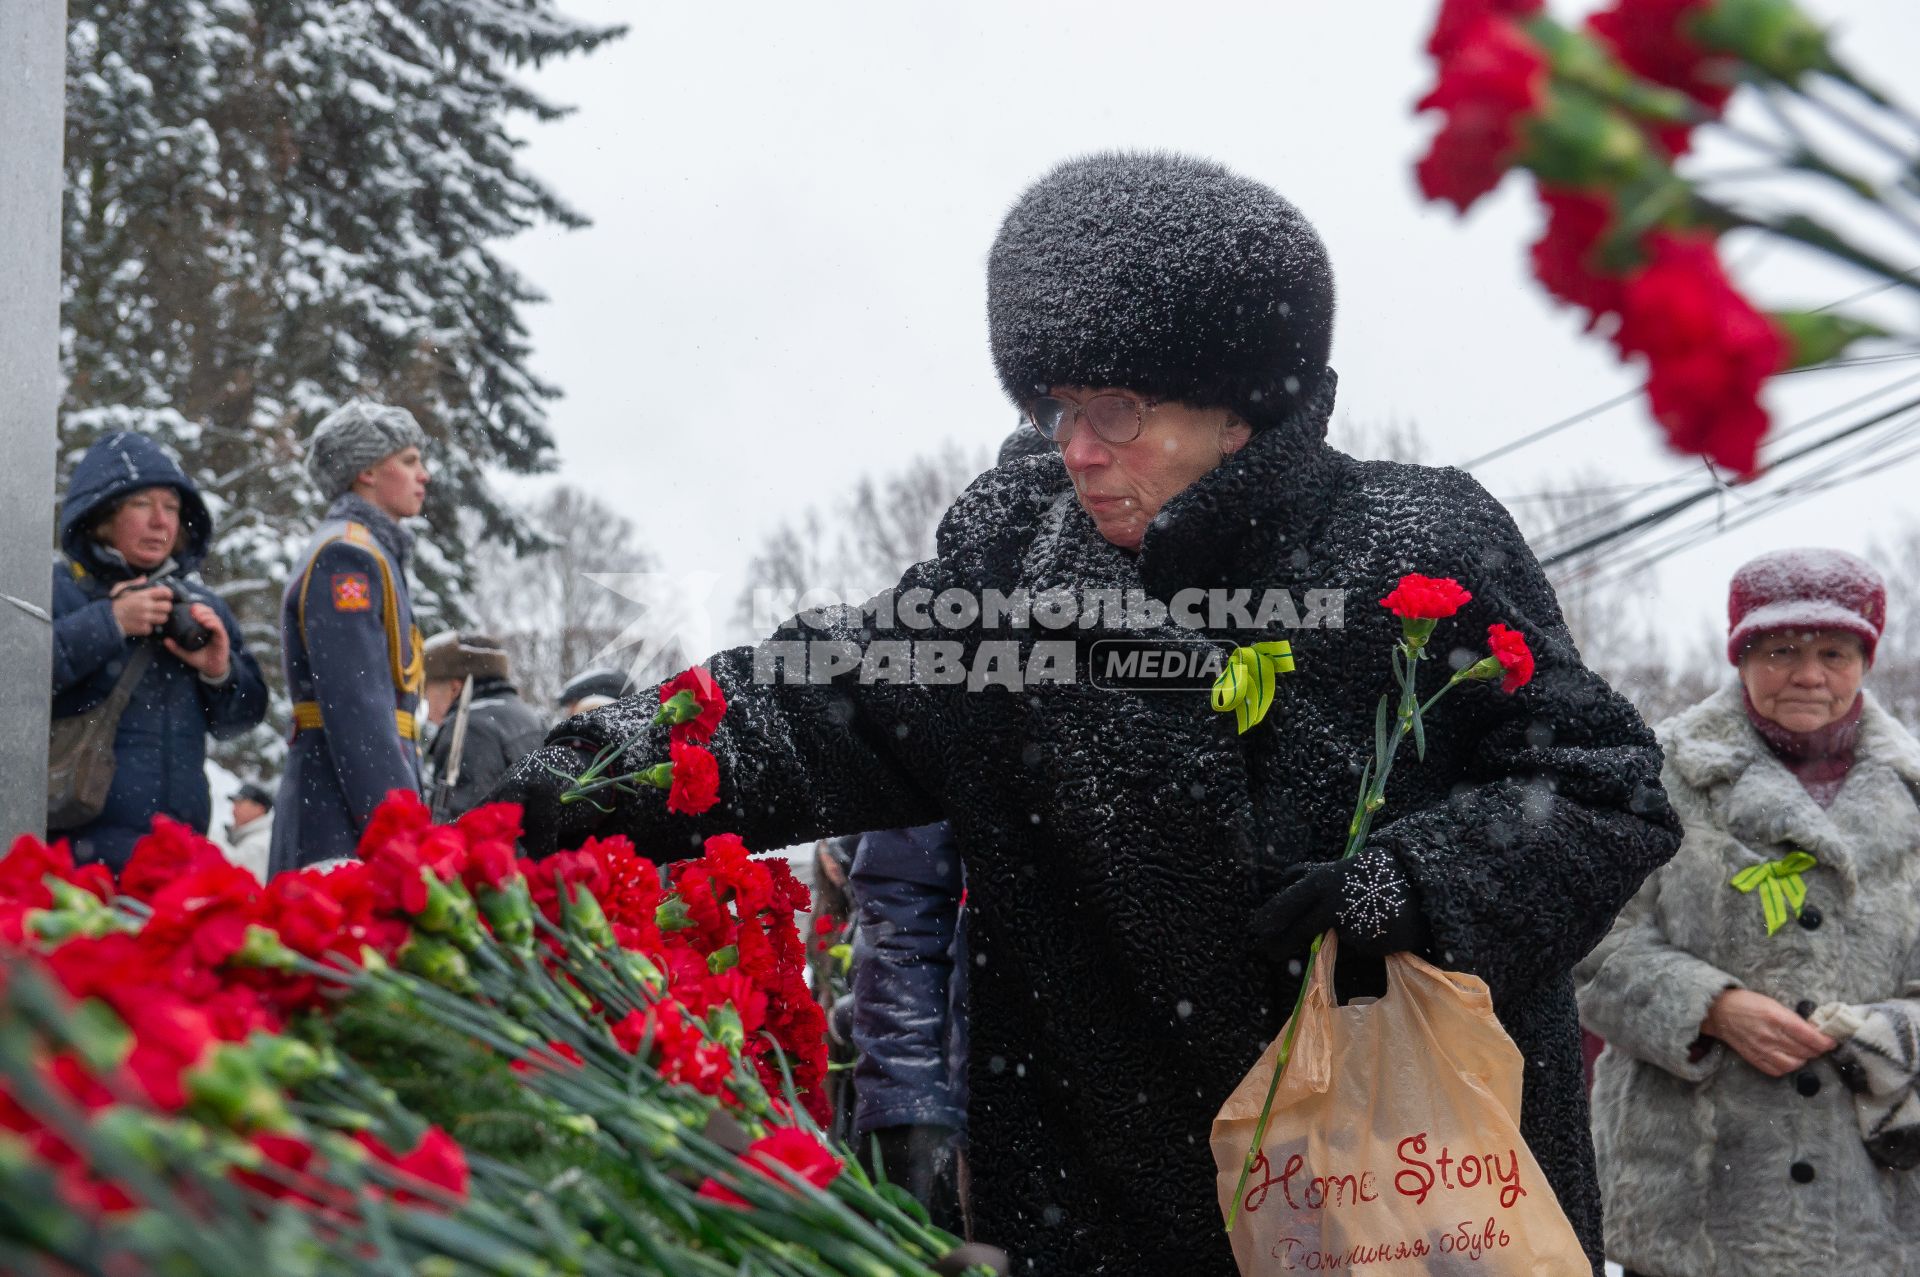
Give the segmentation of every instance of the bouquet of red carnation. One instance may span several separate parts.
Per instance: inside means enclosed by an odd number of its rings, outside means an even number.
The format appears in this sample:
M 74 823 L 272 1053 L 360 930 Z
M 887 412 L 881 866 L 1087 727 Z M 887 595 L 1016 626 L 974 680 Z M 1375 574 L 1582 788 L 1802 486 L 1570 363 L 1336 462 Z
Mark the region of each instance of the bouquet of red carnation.
M 1721 241 L 1732 232 L 1754 234 L 1842 263 L 1872 284 L 1843 305 L 1889 289 L 1920 296 L 1911 262 L 1920 246 L 1920 117 L 1848 68 L 1823 30 L 1790 0 L 1612 0 L 1576 29 L 1549 17 L 1541 0 L 1442 0 L 1428 46 L 1438 78 L 1417 109 L 1440 113 L 1443 122 L 1416 170 L 1422 192 L 1466 211 L 1515 168 L 1531 172 L 1546 216 L 1544 233 L 1532 249 L 1533 272 L 1550 295 L 1587 313 L 1589 329 L 1605 328 L 1621 358 L 1644 363 L 1648 405 L 1674 448 L 1749 475 L 1769 421 L 1759 397 L 1770 377 L 1832 362 L 1857 343 L 1895 336 L 1879 323 L 1834 307 L 1759 310 L 1733 282 L 1721 260 Z M 1703 128 L 1752 162 L 1704 170 L 1689 158 Z M 1858 214 L 1844 222 L 1830 216 L 1831 202 L 1796 210 L 1799 183 L 1810 180 Z M 1749 95 L 1766 110 L 1736 124 L 1726 113 L 1737 92 Z M 1889 256 L 1879 245 L 1880 231 L 1906 237 L 1911 249 Z M 1909 329 L 1891 350 L 1909 352 L 1915 334 Z
M 793 916 L 809 899 L 783 861 L 757 859 L 731 834 L 707 839 L 704 856 L 662 870 L 615 837 L 535 863 L 515 856 L 519 809 L 496 804 L 438 826 L 415 794 L 394 793 L 373 816 L 353 864 L 281 875 L 264 887 L 191 830 L 161 817 L 119 877 L 73 863 L 66 846 L 23 837 L 0 862 L 0 1134 L 0 1195 L 9 1203 L 0 1248 L 46 1270 L 357 1273 L 372 1270 L 546 1271 L 736 1273 L 777 1236 L 785 1270 L 801 1273 L 929 1272 L 958 1245 L 824 1144 L 825 1021 L 804 983 L 805 953 Z M 701 670 L 663 698 L 678 748 L 708 737 L 725 704 Z

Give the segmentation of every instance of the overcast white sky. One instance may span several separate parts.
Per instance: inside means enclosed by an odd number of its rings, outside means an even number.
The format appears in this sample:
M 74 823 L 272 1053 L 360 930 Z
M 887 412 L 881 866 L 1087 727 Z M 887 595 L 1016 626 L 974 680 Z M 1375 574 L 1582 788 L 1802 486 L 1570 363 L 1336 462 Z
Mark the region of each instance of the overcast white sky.
M 601 495 L 633 518 L 667 570 L 719 572 L 726 601 L 765 531 L 866 471 L 889 471 L 945 440 L 992 447 L 1015 421 L 993 378 L 984 319 L 984 258 L 1002 213 L 1025 185 L 1063 157 L 1100 148 L 1173 148 L 1212 156 L 1288 195 L 1319 227 L 1335 263 L 1340 302 L 1334 351 L 1344 416 L 1415 422 L 1436 462 L 1458 462 L 1633 387 L 1638 379 L 1526 277 L 1525 252 L 1539 217 L 1517 177 L 1464 221 L 1417 198 L 1410 169 L 1432 126 L 1409 112 L 1431 75 L 1419 48 L 1435 6 L 1428 1 L 1228 3 L 855 3 L 636 5 L 618 0 L 566 0 L 572 15 L 633 26 L 627 38 L 535 77 L 545 94 L 579 108 L 567 121 L 528 129 L 527 164 L 596 222 L 583 232 L 534 231 L 509 244 L 507 254 L 552 301 L 529 311 L 536 369 L 567 392 L 551 413 L 563 478 Z M 1769 517 L 1666 562 L 1658 597 L 1683 632 L 1723 625 L 1724 581 L 1739 561 L 1777 545 L 1826 543 L 1856 550 L 1900 527 L 1920 464 L 1910 464 Z M 1535 491 L 1543 480 L 1592 466 L 1634 482 L 1676 472 L 1637 401 L 1476 472 L 1502 498 Z M 1808 0 L 1842 30 L 1842 49 L 1884 84 L 1912 86 L 1920 59 L 1920 19 L 1911 0 Z M 1762 304 L 1827 303 L 1861 282 L 1744 245 L 1736 255 Z M 1785 424 L 1920 369 L 1917 362 L 1797 378 L 1774 398 Z

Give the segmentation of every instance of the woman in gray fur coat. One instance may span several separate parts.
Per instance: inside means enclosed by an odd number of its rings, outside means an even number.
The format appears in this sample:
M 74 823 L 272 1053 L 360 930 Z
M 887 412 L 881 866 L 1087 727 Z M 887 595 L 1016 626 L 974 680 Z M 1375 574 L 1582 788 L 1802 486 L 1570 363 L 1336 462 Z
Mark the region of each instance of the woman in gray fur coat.
M 1609 1043 L 1597 1065 L 1593 1101 L 1608 1256 L 1643 1277 L 1798 1277 L 1805 1273 L 1920 1274 L 1920 1193 L 1913 1088 L 1920 980 L 1920 743 L 1860 688 L 1885 621 L 1885 586 L 1870 566 L 1839 551 L 1801 550 L 1764 555 L 1736 573 L 1730 593 L 1729 655 L 1741 679 L 1656 729 L 1666 753 L 1664 784 L 1685 826 L 1681 851 L 1650 879 L 1576 973 L 1583 1021 Z

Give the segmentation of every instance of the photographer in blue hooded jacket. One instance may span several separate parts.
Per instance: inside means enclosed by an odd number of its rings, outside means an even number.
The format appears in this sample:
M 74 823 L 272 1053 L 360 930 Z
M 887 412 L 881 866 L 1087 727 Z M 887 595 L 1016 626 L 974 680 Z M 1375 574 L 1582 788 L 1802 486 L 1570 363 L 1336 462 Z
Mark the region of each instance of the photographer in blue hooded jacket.
M 70 828 L 49 829 L 50 836 L 68 838 L 78 859 L 120 870 L 156 815 L 170 816 L 205 834 L 212 812 L 205 770 L 206 738 L 231 739 L 263 721 L 267 699 L 264 681 L 228 606 L 193 575 L 209 551 L 213 521 L 195 485 L 157 442 L 136 433 L 104 435 L 88 450 L 73 472 L 60 516 L 61 550 L 53 578 L 52 712 L 55 720 L 87 712 L 107 699 L 131 661 L 143 660 L 114 735 L 114 774 L 100 813 Z

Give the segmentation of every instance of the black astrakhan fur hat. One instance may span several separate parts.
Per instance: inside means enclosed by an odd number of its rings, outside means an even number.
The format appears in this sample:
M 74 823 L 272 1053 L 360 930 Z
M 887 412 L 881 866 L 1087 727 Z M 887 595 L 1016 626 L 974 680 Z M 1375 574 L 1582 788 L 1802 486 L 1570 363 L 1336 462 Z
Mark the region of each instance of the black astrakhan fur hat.
M 1332 271 L 1324 246 L 1307 218 L 1277 193 L 1210 160 L 1170 153 L 1101 153 L 1066 161 L 1031 186 L 1007 213 L 988 263 L 988 313 L 992 353 L 1003 390 L 1020 405 L 1054 385 L 1110 386 L 1200 406 L 1228 406 L 1258 429 L 1286 420 L 1313 395 L 1329 356 L 1334 306 Z

